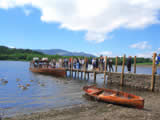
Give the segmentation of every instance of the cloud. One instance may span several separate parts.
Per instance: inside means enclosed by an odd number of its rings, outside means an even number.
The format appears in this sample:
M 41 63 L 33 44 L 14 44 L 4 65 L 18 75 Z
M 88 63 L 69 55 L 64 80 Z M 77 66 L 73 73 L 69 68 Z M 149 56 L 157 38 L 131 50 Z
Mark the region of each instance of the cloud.
M 160 9 L 160 0 L 0 0 L 0 8 L 6 9 L 18 7 L 24 7 L 25 5 L 29 5 L 40 10 L 42 14 L 41 16 L 41 20 L 45 22 L 56 22 L 60 24 L 60 28 L 63 28 L 75 31 L 86 31 L 86 37 L 85 35 L 86 40 L 88 40 L 97 43 L 103 42 L 106 38 L 107 39 L 111 32 L 117 29 L 122 28 L 131 29 L 144 28 L 150 25 L 155 24 L 159 24 L 160 22 L 158 18 L 158 13 Z
M 160 52 L 160 48 L 158 48 L 157 51 Z
M 112 56 L 112 52 L 110 51 L 104 51 L 102 52 L 97 53 L 94 55 L 98 56 L 102 55 L 105 56 Z
M 149 45 L 147 41 L 142 41 L 144 42 L 140 42 L 135 44 L 130 45 L 130 48 L 134 48 L 143 50 L 146 49 L 151 49 L 152 47 L 153 46 Z
M 15 46 L 3 44 L 0 44 L 0 46 L 5 46 L 9 48 L 13 48 L 11 49 L 16 48 Z
M 157 53 L 157 56 L 159 54 L 160 50 L 160 48 L 157 49 L 157 50 L 149 52 L 141 53 L 140 53 L 135 56 L 139 57 L 150 58 L 152 58 L 153 54 L 153 53 Z
M 13 49 L 17 47 L 8 45 L 7 47 Z
M 24 12 L 26 16 L 29 16 L 31 14 L 32 10 L 28 9 L 24 9 Z
M 154 52 L 147 52 L 145 53 L 140 53 L 136 55 L 137 57 L 148 58 L 152 58 Z

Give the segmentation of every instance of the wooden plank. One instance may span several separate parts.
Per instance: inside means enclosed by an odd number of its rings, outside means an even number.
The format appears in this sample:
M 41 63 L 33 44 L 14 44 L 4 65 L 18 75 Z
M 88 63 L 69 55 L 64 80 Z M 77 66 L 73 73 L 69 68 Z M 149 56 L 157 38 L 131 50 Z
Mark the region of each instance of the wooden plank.
M 151 86 L 150 90 L 151 88 L 151 91 L 154 91 L 155 81 L 155 76 L 156 68 L 155 70 L 156 66 L 156 63 L 155 65 L 156 61 L 155 58 L 156 60 L 156 53 L 153 54 L 153 58 L 152 71 L 152 75 Z
M 120 85 L 123 86 L 124 82 L 124 73 L 125 63 L 126 55 L 124 55 L 123 58 L 122 70 L 121 77 Z
M 134 73 L 136 73 L 136 55 L 134 58 Z

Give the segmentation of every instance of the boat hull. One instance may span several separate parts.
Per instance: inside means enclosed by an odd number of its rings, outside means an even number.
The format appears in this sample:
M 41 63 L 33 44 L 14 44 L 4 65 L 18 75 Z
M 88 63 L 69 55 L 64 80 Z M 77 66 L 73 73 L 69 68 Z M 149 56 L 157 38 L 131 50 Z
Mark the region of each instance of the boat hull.
M 98 88 L 95 86 L 85 86 L 83 89 L 87 95 L 91 96 L 98 100 L 101 100 L 102 101 L 111 103 L 116 104 L 127 106 L 135 107 L 140 109 L 144 108 L 144 99 L 142 97 L 127 93 L 120 91 L 116 91 L 108 89 L 102 88 Z
M 66 77 L 66 70 L 62 68 L 30 68 L 30 70 L 31 72 L 43 74 L 56 76 L 59 77 Z

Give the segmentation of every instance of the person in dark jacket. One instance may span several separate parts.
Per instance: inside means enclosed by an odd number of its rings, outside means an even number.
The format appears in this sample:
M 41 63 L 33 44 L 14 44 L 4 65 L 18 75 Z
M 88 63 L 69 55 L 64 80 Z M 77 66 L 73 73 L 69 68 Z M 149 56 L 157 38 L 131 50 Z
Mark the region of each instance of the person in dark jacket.
M 98 64 L 98 58 L 96 58 L 96 67 L 97 69 L 99 65 Z
M 132 58 L 130 55 L 127 60 L 127 65 L 128 71 L 130 74 L 131 70 Z
M 79 60 L 80 59 L 76 58 L 77 64 L 77 69 L 80 69 L 80 65 Z
M 114 72 L 113 66 L 112 65 L 113 63 L 111 58 L 109 58 L 109 72 L 112 72 L 110 71 Z

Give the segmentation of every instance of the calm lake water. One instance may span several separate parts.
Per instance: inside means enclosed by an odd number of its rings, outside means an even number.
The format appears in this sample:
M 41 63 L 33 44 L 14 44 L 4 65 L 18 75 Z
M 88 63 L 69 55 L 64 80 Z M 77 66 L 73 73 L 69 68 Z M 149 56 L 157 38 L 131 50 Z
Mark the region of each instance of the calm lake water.
M 8 81 L 8 83 L 4 84 L 0 81 L 0 114 L 3 114 L 7 116 L 13 115 L 40 111 L 47 110 L 51 108 L 61 107 L 68 106 L 76 104 L 87 103 L 88 101 L 83 97 L 81 96 L 85 93 L 82 91 L 82 87 L 85 85 L 93 84 L 93 75 L 90 76 L 90 80 L 76 80 L 67 78 L 67 79 L 58 78 L 51 76 L 42 75 L 33 73 L 29 71 L 29 62 L 9 61 L 0 61 L 0 78 L 2 78 Z M 150 67 L 137 67 L 137 73 L 142 73 L 151 74 L 152 72 L 152 68 Z M 97 78 L 97 84 L 100 86 L 104 85 L 103 84 L 103 75 L 98 75 Z M 22 85 L 30 84 L 30 85 L 27 90 L 22 90 L 19 86 L 19 84 Z M 118 72 L 120 72 L 122 67 L 118 66 Z

